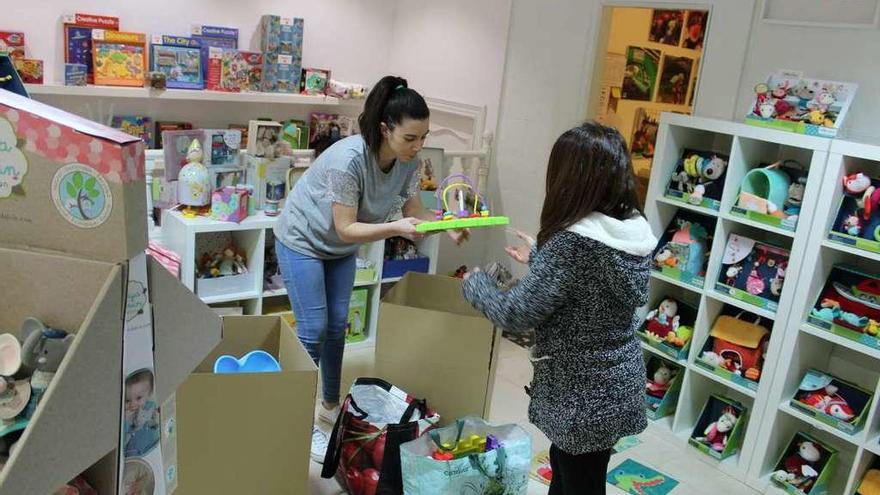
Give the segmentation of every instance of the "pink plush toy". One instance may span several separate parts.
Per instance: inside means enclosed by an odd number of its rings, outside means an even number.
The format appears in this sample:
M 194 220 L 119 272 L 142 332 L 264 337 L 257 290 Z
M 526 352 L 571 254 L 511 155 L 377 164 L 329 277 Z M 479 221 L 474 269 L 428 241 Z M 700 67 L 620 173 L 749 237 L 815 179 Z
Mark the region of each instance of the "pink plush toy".
M 697 438 L 697 440 L 706 443 L 715 451 L 719 452 L 723 451 L 727 444 L 729 435 L 736 424 L 738 418 L 735 410 L 731 407 L 726 407 L 717 421 L 710 424 L 704 432 L 704 437 Z

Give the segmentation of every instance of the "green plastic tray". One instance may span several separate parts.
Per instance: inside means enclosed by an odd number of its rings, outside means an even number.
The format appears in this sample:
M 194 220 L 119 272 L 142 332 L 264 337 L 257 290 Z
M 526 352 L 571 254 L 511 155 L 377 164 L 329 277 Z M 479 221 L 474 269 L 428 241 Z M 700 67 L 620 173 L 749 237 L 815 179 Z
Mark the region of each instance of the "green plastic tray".
M 467 229 L 488 227 L 505 225 L 509 225 L 509 217 L 485 217 L 443 220 L 421 223 L 416 226 L 417 233 L 423 233 L 456 229 Z

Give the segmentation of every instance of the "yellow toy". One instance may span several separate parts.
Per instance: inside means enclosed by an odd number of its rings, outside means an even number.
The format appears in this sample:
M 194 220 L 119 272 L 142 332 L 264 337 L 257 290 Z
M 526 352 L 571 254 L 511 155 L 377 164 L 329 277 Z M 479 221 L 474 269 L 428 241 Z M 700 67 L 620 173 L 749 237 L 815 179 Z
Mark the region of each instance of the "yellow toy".
M 857 491 L 857 495 L 880 495 L 880 470 L 876 469 L 870 469 L 865 475 Z

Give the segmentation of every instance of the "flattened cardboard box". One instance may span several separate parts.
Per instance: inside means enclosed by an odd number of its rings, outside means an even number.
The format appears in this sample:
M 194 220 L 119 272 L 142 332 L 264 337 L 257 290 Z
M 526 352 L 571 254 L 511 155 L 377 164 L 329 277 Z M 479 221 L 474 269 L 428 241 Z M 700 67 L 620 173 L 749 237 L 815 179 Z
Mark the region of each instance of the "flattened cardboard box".
M 0 279 L 15 289 L 3 293 L 4 310 L 0 312 L 0 331 L 18 335 L 21 322 L 26 316 L 36 316 L 50 326 L 74 333 L 76 337 L 20 441 L 17 449 L 0 472 L 0 495 L 48 494 L 91 466 L 89 480 L 109 494 L 115 488 L 115 452 L 119 439 L 119 429 L 122 364 L 122 328 L 127 309 L 126 265 L 86 260 L 63 255 L 32 252 L 0 247 Z M 198 298 L 184 288 L 156 262 L 151 260 L 148 266 L 155 321 L 157 377 L 157 397 L 164 401 L 197 363 L 220 339 L 220 321 Z
M 137 138 L 7 91 L 0 91 L 0 244 L 8 246 L 62 252 L 105 261 L 124 262 L 146 248 L 146 210 L 143 143 Z
M 176 495 L 199 495 L 208 493 L 239 494 L 308 494 L 309 460 L 318 370 L 288 323 L 281 316 L 228 316 L 223 319 L 223 339 L 181 386 L 177 393 L 178 452 L 179 482 Z M 225 354 L 238 357 L 258 348 L 276 356 L 283 370 L 276 373 L 213 374 L 213 365 L 218 357 Z
M 488 418 L 502 332 L 463 299 L 461 281 L 455 278 L 409 272 L 384 297 L 380 307 L 376 349 L 376 374 L 415 397 L 426 399 L 429 406 L 438 412 L 444 425 L 464 416 L 473 415 Z

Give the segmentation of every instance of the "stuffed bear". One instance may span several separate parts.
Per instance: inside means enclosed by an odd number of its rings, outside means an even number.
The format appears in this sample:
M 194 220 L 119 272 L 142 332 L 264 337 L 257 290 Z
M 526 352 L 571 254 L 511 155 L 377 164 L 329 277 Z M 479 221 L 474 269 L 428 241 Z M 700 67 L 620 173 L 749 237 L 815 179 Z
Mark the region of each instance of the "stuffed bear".
M 31 377 L 31 397 L 23 416 L 28 419 L 32 416 L 38 404 L 58 369 L 73 341 L 75 336 L 62 330 L 48 328 L 39 320 L 35 318 L 27 318 L 22 325 L 21 336 L 24 342 L 22 348 L 22 366 L 34 371 Z

